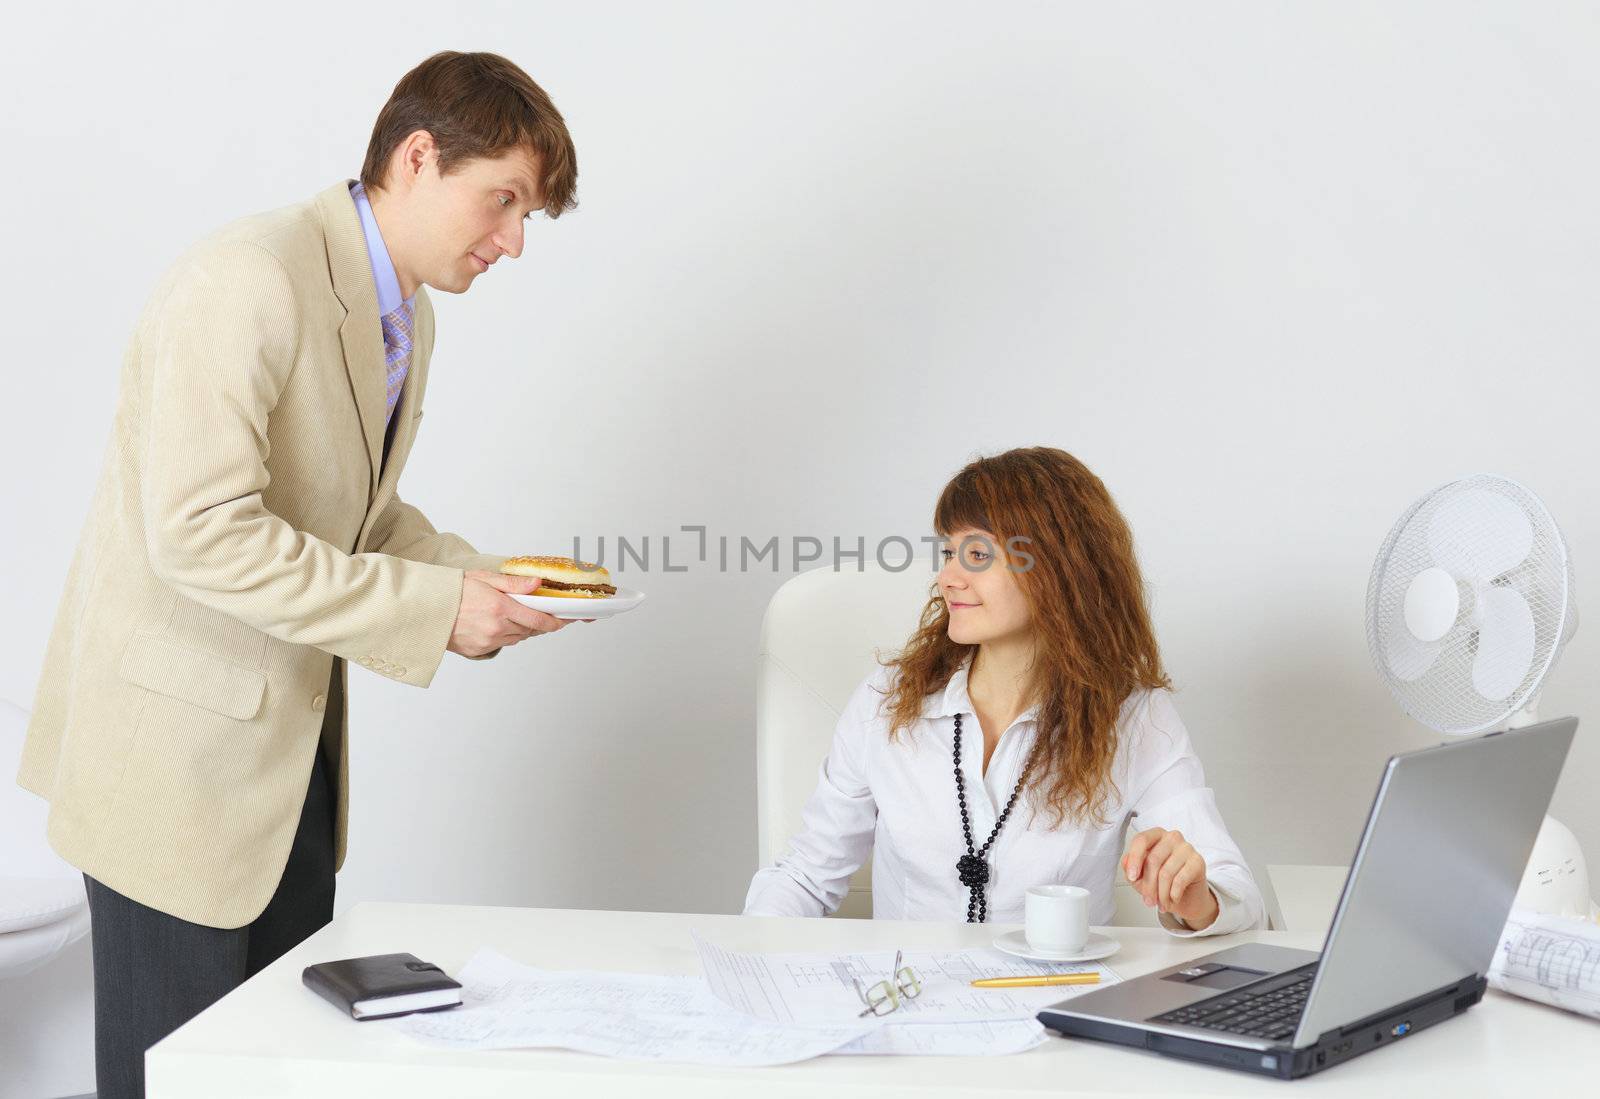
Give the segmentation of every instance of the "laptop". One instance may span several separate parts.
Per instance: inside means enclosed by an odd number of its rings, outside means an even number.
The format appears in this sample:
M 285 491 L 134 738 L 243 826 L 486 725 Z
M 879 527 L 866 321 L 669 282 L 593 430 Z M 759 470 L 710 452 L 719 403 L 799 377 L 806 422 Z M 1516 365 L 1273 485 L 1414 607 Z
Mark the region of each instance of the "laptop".
M 1319 1072 L 1464 1012 L 1482 997 L 1492 958 L 1574 734 L 1578 719 L 1570 717 L 1400 755 L 1389 759 L 1321 952 L 1258 944 L 1241 945 L 1068 1000 L 1041 1011 L 1038 1021 L 1063 1035 L 1108 1041 L 1170 1056 L 1288 1079 Z

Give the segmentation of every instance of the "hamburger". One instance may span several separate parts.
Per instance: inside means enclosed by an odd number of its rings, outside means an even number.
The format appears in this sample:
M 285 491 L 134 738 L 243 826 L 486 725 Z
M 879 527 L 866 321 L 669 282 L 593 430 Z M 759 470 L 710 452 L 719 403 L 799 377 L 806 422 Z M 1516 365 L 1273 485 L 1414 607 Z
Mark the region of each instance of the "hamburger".
M 617 589 L 610 582 L 609 572 L 603 567 L 590 563 L 580 563 L 569 557 L 547 556 L 517 556 L 502 563 L 499 571 L 504 574 L 534 577 L 541 581 L 536 594 L 547 596 L 575 598 L 602 598 L 616 595 Z

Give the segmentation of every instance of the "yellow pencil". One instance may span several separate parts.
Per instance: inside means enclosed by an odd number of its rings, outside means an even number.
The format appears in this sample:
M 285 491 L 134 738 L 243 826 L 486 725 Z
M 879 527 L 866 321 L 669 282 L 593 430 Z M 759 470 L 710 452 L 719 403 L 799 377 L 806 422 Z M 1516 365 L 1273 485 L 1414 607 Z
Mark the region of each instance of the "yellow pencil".
M 1097 984 L 1100 979 L 1099 973 L 1058 974 L 980 979 L 971 982 L 972 987 L 981 988 L 1003 988 Z

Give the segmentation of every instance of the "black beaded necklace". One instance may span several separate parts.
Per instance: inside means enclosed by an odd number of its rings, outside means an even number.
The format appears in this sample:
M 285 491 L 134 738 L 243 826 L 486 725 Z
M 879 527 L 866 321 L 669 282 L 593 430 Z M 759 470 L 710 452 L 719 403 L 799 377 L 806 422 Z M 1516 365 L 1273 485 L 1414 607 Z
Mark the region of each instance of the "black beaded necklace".
M 962 713 L 954 716 L 954 745 L 953 752 L 955 783 L 967 853 L 958 859 L 956 866 L 959 879 L 970 891 L 967 922 L 985 923 L 987 914 L 987 902 L 985 888 L 989 879 L 990 870 L 985 858 L 1014 806 L 1038 755 L 1037 746 L 1024 767 L 1014 789 L 988 837 L 980 848 L 974 850 L 969 814 L 964 793 L 964 779 L 961 768 Z

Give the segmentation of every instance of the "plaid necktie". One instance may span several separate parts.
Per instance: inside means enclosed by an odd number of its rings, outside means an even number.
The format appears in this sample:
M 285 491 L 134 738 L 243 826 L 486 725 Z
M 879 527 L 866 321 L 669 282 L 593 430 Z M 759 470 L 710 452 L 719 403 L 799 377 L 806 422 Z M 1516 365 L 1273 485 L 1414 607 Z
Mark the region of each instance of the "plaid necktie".
M 384 315 L 381 320 L 386 352 L 386 374 L 387 396 L 386 424 L 393 414 L 406 378 L 411 357 L 413 325 L 413 311 L 411 305 L 403 302 L 398 308 Z

